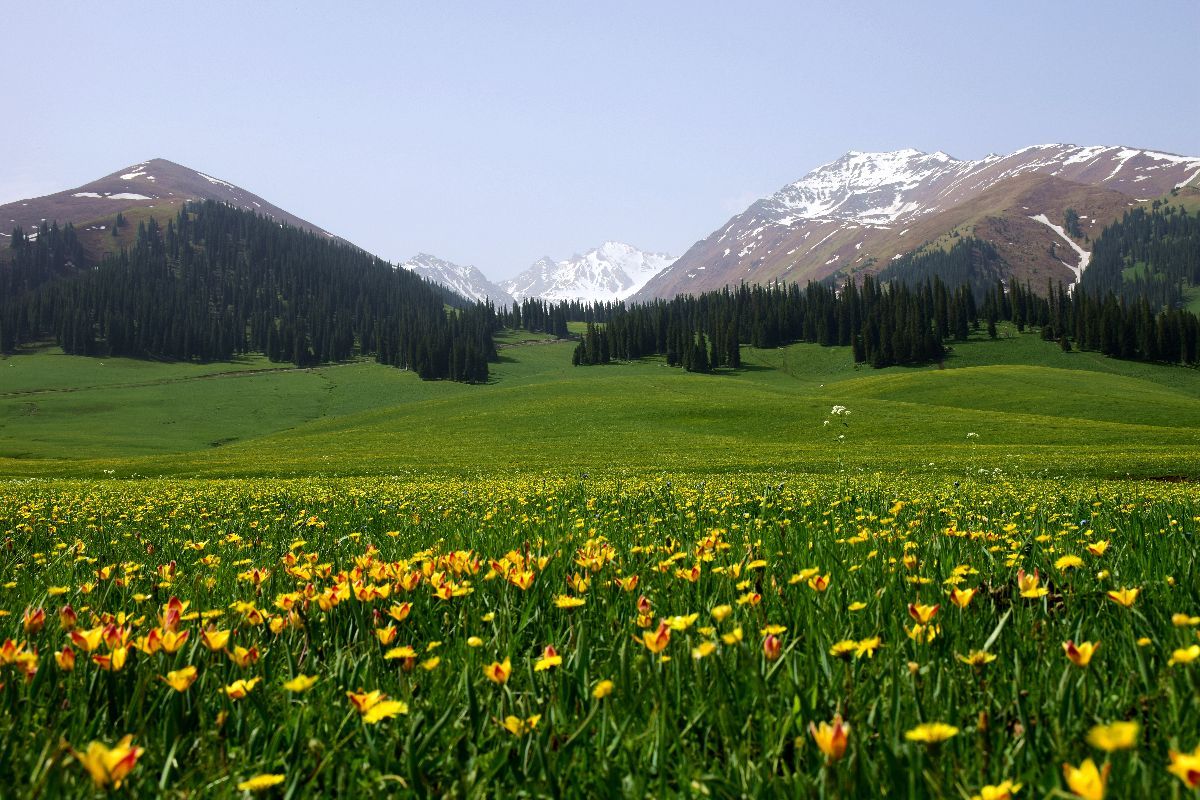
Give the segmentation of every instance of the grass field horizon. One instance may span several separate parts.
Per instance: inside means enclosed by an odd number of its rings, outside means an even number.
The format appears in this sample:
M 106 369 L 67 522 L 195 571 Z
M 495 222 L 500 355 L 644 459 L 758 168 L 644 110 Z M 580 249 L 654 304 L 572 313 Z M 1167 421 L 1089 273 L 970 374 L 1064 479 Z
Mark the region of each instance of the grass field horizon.
M 200 476 L 213 477 L 396 474 L 426 472 L 466 475 L 551 472 L 615 474 L 757 472 L 929 472 L 960 476 L 996 470 L 1029 476 L 1189 478 L 1200 472 L 1200 372 L 1191 369 L 1120 361 L 1087 352 L 1063 352 L 1034 333 L 1003 326 L 997 341 L 975 333 L 969 342 L 956 343 L 942 365 L 877 370 L 853 364 L 848 348 L 798 344 L 771 350 L 744 349 L 744 368 L 711 375 L 688 374 L 655 358 L 598 367 L 571 367 L 571 341 L 546 344 L 540 335 L 509 331 L 499 334 L 500 357 L 486 386 L 420 381 L 414 374 L 364 361 L 299 369 L 272 364 L 261 357 L 205 364 L 72 357 L 50 348 L 0 359 L 0 475 L 11 477 Z M 831 420 L 833 405 L 847 406 L 851 415 Z

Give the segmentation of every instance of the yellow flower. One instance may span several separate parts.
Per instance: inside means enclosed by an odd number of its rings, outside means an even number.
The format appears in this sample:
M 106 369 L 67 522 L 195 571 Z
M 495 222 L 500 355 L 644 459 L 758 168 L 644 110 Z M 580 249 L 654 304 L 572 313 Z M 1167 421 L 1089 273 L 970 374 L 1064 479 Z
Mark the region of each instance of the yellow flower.
M 847 608 L 849 612 L 855 612 L 860 611 L 866 608 L 867 604 L 860 601 L 856 601 L 849 604 Z
M 319 679 L 315 676 L 307 676 L 303 674 L 299 674 L 283 684 L 283 688 L 292 693 L 302 693 L 308 691 Z
M 663 621 L 674 631 L 680 632 L 685 631 L 698 620 L 699 614 L 694 612 L 694 614 L 683 616 L 676 616 L 665 618 Z
M 831 576 L 827 574 L 823 576 L 814 576 L 807 581 L 809 588 L 817 592 L 823 592 L 827 590 L 831 581 Z
M 1048 589 L 1044 587 L 1039 587 L 1040 577 L 1036 568 L 1033 575 L 1028 575 L 1022 568 L 1018 573 L 1017 579 L 1021 597 L 1032 599 L 1040 598 L 1048 594 Z
M 259 774 L 239 783 L 236 788 L 240 791 L 258 792 L 277 785 L 281 783 L 286 779 L 286 775 L 276 774 Z
M 908 741 L 921 742 L 928 744 L 940 743 L 953 737 L 959 733 L 959 728 L 942 722 L 931 722 L 922 724 L 906 732 L 905 737 Z
M 950 601 L 961 609 L 965 609 L 968 606 L 978 590 L 967 588 L 963 589 L 953 588 L 950 593 Z
M 1075 568 L 1082 567 L 1084 562 L 1081 557 L 1074 555 L 1066 555 L 1059 558 L 1055 563 L 1055 568 L 1060 571 L 1064 571 Z
M 877 636 L 858 641 L 855 653 L 855 658 L 860 658 L 865 655 L 869 658 L 873 658 L 874 651 L 881 646 L 881 638 Z
M 407 704 L 401 701 L 389 700 L 381 700 L 368 709 L 362 716 L 363 722 L 367 724 L 375 724 L 382 720 L 394 717 L 401 714 L 407 714 L 409 710 Z
M 1022 783 L 1015 783 L 1010 780 L 1006 780 L 1001 783 L 996 785 L 986 785 L 981 788 L 979 794 L 972 796 L 971 800 L 1011 800 L 1012 797 L 1017 794 L 1022 787 Z
M 743 639 L 743 630 L 741 626 L 736 626 L 731 633 L 725 634 L 722 635 L 722 641 L 727 645 L 732 645 L 740 643 Z
M 1111 769 L 1111 764 L 1106 763 L 1102 769 L 1097 769 L 1096 765 L 1093 760 L 1088 758 L 1078 767 L 1067 764 L 1063 765 L 1064 777 L 1070 790 L 1083 800 L 1103 800 L 1108 776 Z
M 997 656 L 981 650 L 973 650 L 966 656 L 960 654 L 956 654 L 956 658 L 963 663 L 977 668 L 981 668 L 992 661 L 996 660 Z
M 858 646 L 857 640 L 842 640 L 833 644 L 829 650 L 829 654 L 836 657 L 849 659 L 854 653 Z
M 1109 752 L 1117 750 L 1133 748 L 1136 744 L 1140 728 L 1139 722 L 1115 722 L 1108 725 L 1093 726 L 1088 735 L 1087 740 L 1093 747 Z
M 697 660 L 702 659 L 709 655 L 716 650 L 716 644 L 711 641 L 704 641 L 692 650 L 692 657 Z
M 218 651 L 223 649 L 227 646 L 231 634 L 231 630 L 220 630 L 213 628 L 209 628 L 201 633 L 201 642 L 211 651 Z
M 1069 660 L 1077 666 L 1082 668 L 1088 666 L 1095 652 L 1100 645 L 1099 641 L 1094 643 L 1090 642 L 1082 642 L 1077 645 L 1071 639 L 1063 645 L 1064 651 Z
M 908 613 L 916 622 L 923 626 L 929 624 L 940 608 L 940 604 L 931 606 L 927 605 L 910 603 L 908 606 Z
M 469 647 L 476 648 L 482 646 L 484 643 L 480 637 L 476 636 L 472 636 L 467 639 L 467 644 Z
M 385 652 L 384 656 L 385 660 L 416 658 L 417 654 L 414 648 L 408 645 L 404 645 L 398 647 L 392 648 Z
M 1193 645 L 1184 649 L 1175 649 L 1167 665 L 1172 666 L 1178 664 L 1190 664 L 1198 658 L 1200 658 L 1200 645 Z
M 437 667 L 440 663 L 440 657 L 436 656 L 433 656 L 421 662 L 420 667 L 426 671 L 431 671 Z
M 821 722 L 819 726 L 810 721 L 809 728 L 810 734 L 814 741 L 830 762 L 839 760 L 844 756 L 848 743 L 848 735 L 850 731 L 850 725 L 843 722 L 841 715 L 837 713 L 831 722 Z
M 1180 778 L 1188 787 L 1194 789 L 1200 787 L 1200 746 L 1197 746 L 1192 754 L 1173 751 L 1169 751 L 1170 765 L 1167 767 L 1168 771 Z
M 1108 540 L 1102 540 L 1087 545 L 1086 548 L 1089 553 L 1090 554 L 1097 557 L 1103 556 L 1110 543 Z
M 586 605 L 585 598 L 566 595 L 559 595 L 554 599 L 554 603 L 557 608 L 564 609 L 571 609 Z
M 1124 607 L 1128 608 L 1132 606 L 1136 600 L 1140 590 L 1136 588 L 1131 589 L 1126 588 L 1115 590 L 1111 590 L 1107 592 L 1107 596 L 1114 602 Z
M 126 735 L 111 749 L 99 741 L 92 741 L 83 754 L 71 749 L 72 755 L 90 774 L 97 789 L 111 786 L 115 789 L 120 787 L 123 780 L 134 768 L 144 749 L 132 746 L 132 735 Z
M 197 678 L 198 672 L 196 666 L 187 666 L 182 669 L 168 672 L 166 676 L 161 679 L 177 692 L 183 692 L 187 690 Z
M 483 667 L 484 674 L 490 680 L 498 684 L 502 684 L 507 681 L 511 673 L 511 660 L 507 657 L 504 662 L 494 662 Z
M 558 654 L 553 645 L 548 645 L 544 650 L 543 655 L 536 663 L 534 669 L 535 672 L 545 671 L 562 664 L 562 656 Z
M 718 623 L 722 622 L 732 611 L 732 607 L 728 605 L 718 605 L 711 610 L 711 617 Z
M 262 678 L 256 677 L 248 680 L 237 679 L 231 684 L 222 689 L 229 699 L 234 701 L 242 699 L 250 693 Z
M 596 699 L 601 699 L 611 694 L 614 689 L 614 685 L 613 681 L 605 679 L 598 682 L 592 690 L 592 696 Z
M 643 632 L 641 641 L 651 653 L 657 654 L 667 647 L 670 641 L 671 635 L 671 629 L 665 621 L 661 622 L 656 632 L 652 633 L 648 631 Z
M 1181 613 L 1174 613 L 1171 619 L 1173 625 L 1177 627 L 1190 627 L 1200 625 L 1200 617 L 1192 616 Z
M 500 722 L 501 726 L 514 735 L 519 737 L 534 730 L 541 718 L 541 715 L 534 715 L 524 720 L 513 715 L 509 715 Z

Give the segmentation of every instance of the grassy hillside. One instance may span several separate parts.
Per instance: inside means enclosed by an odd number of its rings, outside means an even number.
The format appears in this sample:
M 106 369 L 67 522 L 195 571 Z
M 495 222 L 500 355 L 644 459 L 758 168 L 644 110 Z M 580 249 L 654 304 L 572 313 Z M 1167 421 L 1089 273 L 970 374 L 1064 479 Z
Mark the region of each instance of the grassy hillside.
M 959 343 L 941 367 L 874 369 L 853 366 L 848 349 L 801 345 L 744 353 L 745 368 L 735 373 L 699 375 L 668 368 L 659 360 L 587 368 L 570 366 L 571 343 L 530 342 L 526 334 L 501 335 L 501 357 L 487 386 L 421 382 L 412 374 L 366 362 L 309 369 L 281 369 L 264 361 L 203 365 L 75 358 L 48 351 L 0 360 L 0 474 L 19 476 L 130 474 L 237 475 L 352 474 L 434 471 L 464 474 L 557 471 L 601 473 L 772 471 L 930 471 L 965 475 L 979 470 L 1106 477 L 1200 475 L 1200 371 L 1116 361 L 1091 353 L 1065 353 L 1035 336 L 1002 328 L 1002 339 Z M 850 407 L 848 418 L 829 419 L 834 403 Z

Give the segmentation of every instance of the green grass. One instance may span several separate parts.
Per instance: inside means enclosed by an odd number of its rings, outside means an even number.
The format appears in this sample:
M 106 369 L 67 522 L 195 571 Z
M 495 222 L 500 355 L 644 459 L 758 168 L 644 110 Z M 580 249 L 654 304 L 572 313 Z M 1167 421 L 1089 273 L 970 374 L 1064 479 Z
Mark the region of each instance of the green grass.
M 282 776 L 275 797 L 511 796 L 916 797 L 960 799 L 1007 779 L 1025 784 L 1021 797 L 1066 797 L 1062 766 L 1090 759 L 1111 765 L 1110 797 L 1184 797 L 1187 791 L 1167 769 L 1168 753 L 1200 746 L 1198 660 L 1186 664 L 1200 602 L 1195 543 L 1200 507 L 1188 485 L 1074 480 L 732 476 L 675 476 L 620 481 L 560 477 L 190 481 L 25 481 L 0 484 L 0 643 L 0 794 L 13 798 L 101 796 L 71 752 L 130 736 L 143 751 L 117 796 L 198 799 L 242 797 L 236 785 L 258 774 Z M 123 668 L 107 672 L 74 640 L 75 668 L 65 671 L 54 658 L 73 644 L 58 618 L 67 603 L 79 614 L 77 629 L 114 635 L 91 656 L 129 652 Z M 172 596 L 188 603 L 175 630 L 190 637 L 176 653 L 154 652 L 147 642 Z M 851 725 L 843 759 L 828 762 L 808 731 L 837 714 Z M 1087 743 L 1092 727 L 1118 721 L 1137 723 L 1131 749 L 1107 754 Z M 392 717 L 372 722 L 353 709 L 346 694 L 375 690 L 402 704 Z M 908 740 L 907 733 L 931 721 L 953 726 L 954 737 L 934 746 Z M 1063 651 L 1065 642 L 1101 642 L 1087 667 L 1075 666 Z M 177 692 L 162 677 L 189 665 L 197 670 L 196 682 Z M 232 636 L 213 653 L 199 640 L 208 623 Z M 664 619 L 675 625 L 658 654 L 644 644 Z M 223 690 L 237 680 L 259 680 L 248 696 L 233 701 Z M 508 660 L 512 668 L 503 684 L 487 678 L 485 666 Z M 1120 587 L 1140 590 L 1128 609 L 1106 596 Z M 928 605 L 931 627 L 917 630 L 911 603 Z M 541 672 L 534 667 L 551 644 L 563 661 Z M 996 660 L 976 668 L 958 660 L 979 649 Z M 283 686 L 301 673 L 317 681 L 302 694 Z M 960 609 L 948 595 L 951 585 L 976 592 Z M 538 723 L 514 734 L 500 724 L 508 716 Z M 1036 591 L 1022 597 L 1019 571 L 1038 576 Z M 228 653 L 255 647 L 258 658 L 237 666 Z M 843 639 L 875 648 L 834 654 Z M 574 611 L 557 607 L 563 594 L 584 599 Z M 47 612 L 44 624 L 22 624 L 38 608 Z M 612 681 L 611 695 L 593 696 L 601 681 Z M 416 657 L 387 652 L 411 646 Z
M 1065 353 L 1035 335 L 1003 326 L 998 341 L 979 337 L 956 345 L 942 366 L 877 370 L 853 365 L 848 349 L 798 345 L 769 351 L 744 350 L 745 369 L 711 375 L 688 374 L 654 359 L 591 368 L 570 366 L 571 342 L 544 344 L 545 337 L 512 332 L 498 336 L 501 357 L 487 386 L 421 382 L 413 375 L 369 362 L 248 374 L 270 366 L 256 359 L 233 365 L 188 365 L 76 358 L 45 352 L 1 361 L 0 415 L 0 474 L 23 475 L 224 475 L 386 474 L 431 470 L 456 474 L 561 471 L 605 473 L 783 471 L 930 471 L 960 474 L 981 470 L 1115 477 L 1200 474 L 1200 371 L 1119 361 L 1091 353 Z M 834 404 L 850 406 L 849 427 L 823 425 Z

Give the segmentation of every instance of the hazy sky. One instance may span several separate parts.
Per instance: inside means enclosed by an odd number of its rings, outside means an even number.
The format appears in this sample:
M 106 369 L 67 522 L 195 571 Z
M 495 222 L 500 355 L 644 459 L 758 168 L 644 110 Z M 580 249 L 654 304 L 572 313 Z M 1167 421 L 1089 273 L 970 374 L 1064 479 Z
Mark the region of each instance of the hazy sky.
M 493 279 L 514 275 L 542 255 L 564 258 L 610 238 L 677 255 L 750 203 L 848 150 L 917 148 L 971 159 L 1036 143 L 1123 144 L 1200 155 L 1200 107 L 1194 55 L 1200 36 L 1200 2 L 974 2 L 613 2 L 283 2 L 26 3 L 6 17 L 0 66 L 7 90 L 0 118 L 0 203 L 70 188 L 148 158 L 163 157 L 233 182 L 392 261 L 423 251 L 479 267 Z

